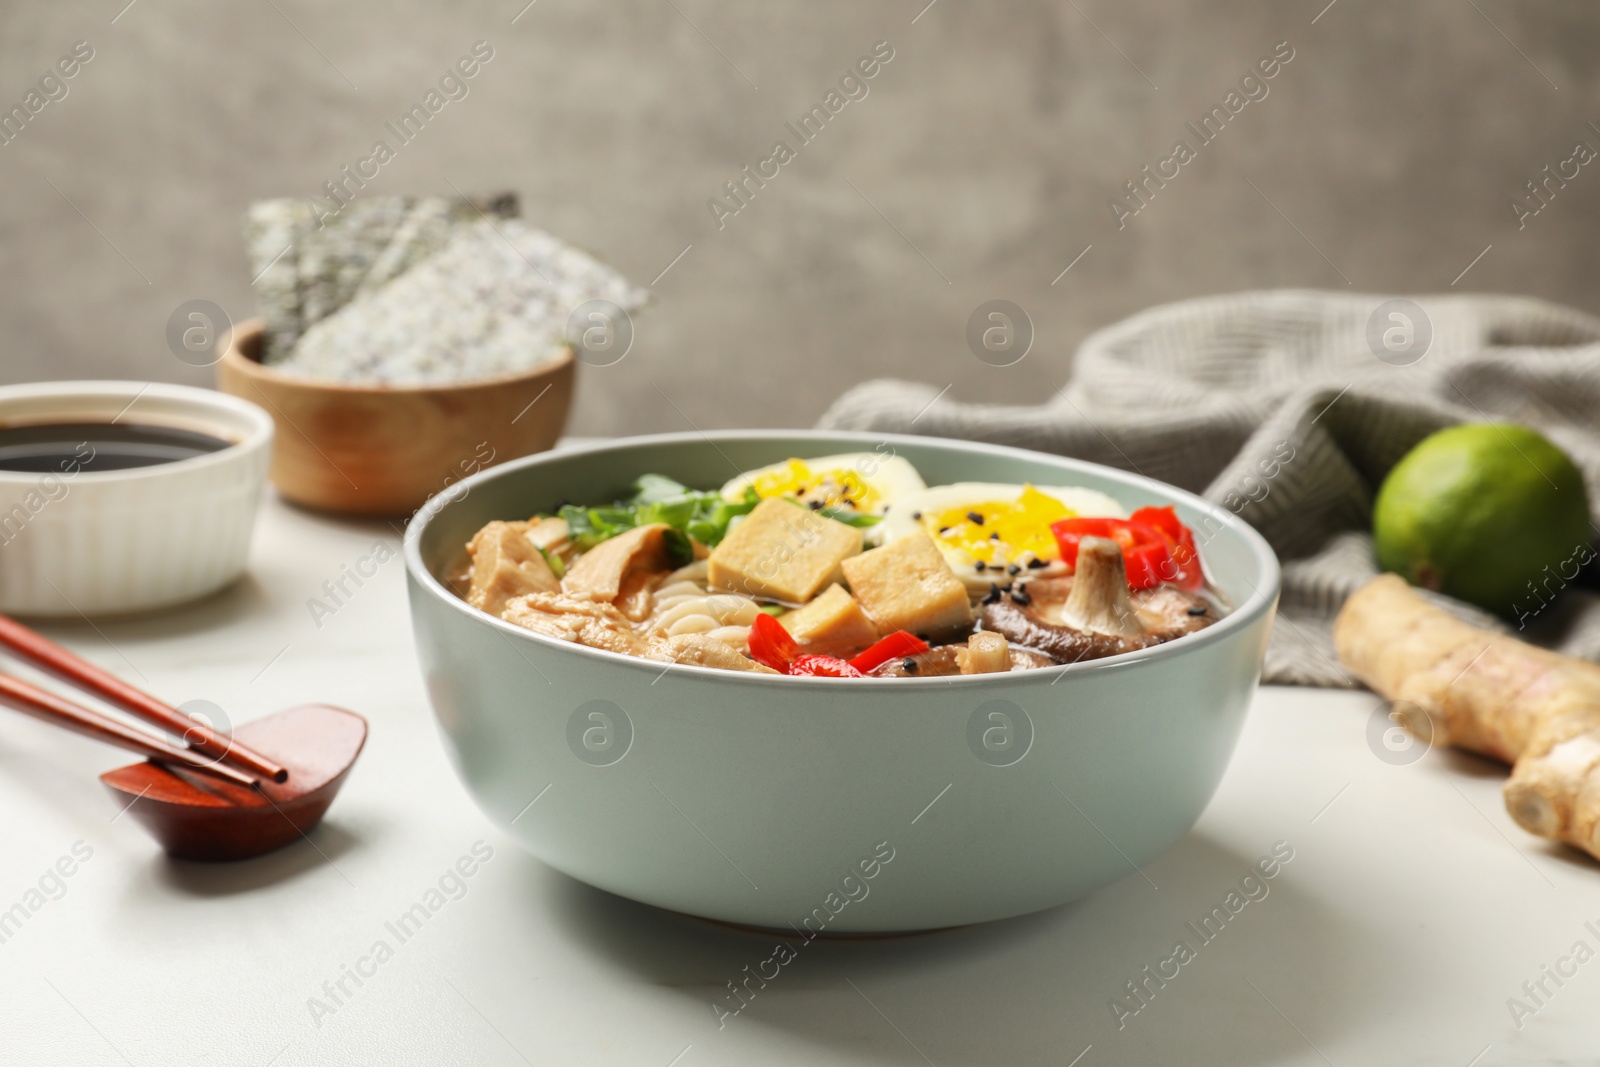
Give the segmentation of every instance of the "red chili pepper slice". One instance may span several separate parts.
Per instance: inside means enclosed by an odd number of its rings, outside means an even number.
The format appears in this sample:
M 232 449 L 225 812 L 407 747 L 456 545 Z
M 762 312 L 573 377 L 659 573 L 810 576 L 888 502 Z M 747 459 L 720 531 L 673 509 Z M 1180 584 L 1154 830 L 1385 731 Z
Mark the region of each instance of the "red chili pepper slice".
M 893 659 L 919 655 L 929 650 L 929 644 L 909 632 L 901 630 L 884 637 L 849 661 L 849 666 L 864 674 Z
M 785 673 L 797 676 L 810 676 L 848 678 L 858 678 L 864 676 L 862 672 L 854 667 L 851 663 L 837 657 L 815 654 L 803 654 L 793 660 Z
M 1122 550 L 1128 583 L 1131 589 L 1152 588 L 1178 573 L 1166 535 L 1159 529 L 1142 523 L 1112 518 L 1072 518 L 1059 521 L 1050 525 L 1064 561 L 1075 567 L 1081 539 L 1092 536 L 1113 540 Z
M 1136 545 L 1123 548 L 1124 564 L 1130 589 L 1147 589 L 1156 587 L 1177 571 L 1168 547 L 1163 543 L 1155 544 Z
M 757 662 L 783 673 L 789 673 L 789 667 L 801 654 L 800 646 L 777 619 L 763 613 L 758 615 L 751 627 L 748 639 L 748 647 L 752 658 Z
M 1075 567 L 1080 542 L 1084 536 L 1093 536 L 1113 538 L 1112 524 L 1121 520 L 1101 518 L 1070 518 L 1051 524 L 1051 530 L 1056 539 L 1064 562 Z
M 1163 507 L 1143 507 L 1133 512 L 1129 521 L 1145 524 L 1159 530 L 1169 541 L 1168 547 L 1176 573 L 1164 579 L 1188 591 L 1199 590 L 1204 584 L 1204 576 L 1193 532 L 1177 518 L 1175 508 L 1171 505 Z
M 1158 507 L 1146 506 L 1135 510 L 1128 521 L 1144 524 L 1156 528 L 1176 541 L 1186 529 L 1176 515 L 1175 507 L 1171 506 Z

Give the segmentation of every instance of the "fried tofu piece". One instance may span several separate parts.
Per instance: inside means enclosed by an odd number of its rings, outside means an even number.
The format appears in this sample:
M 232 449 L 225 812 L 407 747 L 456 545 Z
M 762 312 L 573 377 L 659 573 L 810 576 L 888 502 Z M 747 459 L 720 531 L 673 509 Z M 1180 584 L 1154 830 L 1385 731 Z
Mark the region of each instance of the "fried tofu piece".
M 804 604 L 829 582 L 839 579 L 841 562 L 862 552 L 863 536 L 861 530 L 817 514 L 788 500 L 774 497 L 761 502 L 738 524 L 709 555 L 708 578 L 712 590 L 737 593 L 793 604 Z
M 570 595 L 585 597 L 614 604 L 628 619 L 637 622 L 647 617 L 651 607 L 651 586 L 655 580 L 675 568 L 665 537 L 669 526 L 658 523 L 635 528 L 602 542 L 578 557 L 561 582 L 561 588 Z
M 855 599 L 841 585 L 835 584 L 800 608 L 785 614 L 781 621 L 790 634 L 802 645 L 806 652 L 840 657 L 848 659 L 875 643 L 880 637 L 879 631 Z
M 842 570 L 863 610 L 883 634 L 901 630 L 935 637 L 968 627 L 973 617 L 965 585 L 957 577 L 928 534 L 920 531 L 843 561 Z
M 702 634 L 681 634 L 655 642 L 646 657 L 660 661 L 735 671 L 772 674 L 779 674 L 775 670 L 748 658 L 721 640 Z
M 527 523 L 495 521 L 487 524 L 477 532 L 467 547 L 472 563 L 467 601 L 475 607 L 499 616 L 507 601 L 515 597 L 537 592 L 558 592 L 560 583 L 539 551 L 526 535 Z
M 648 649 L 648 643 L 636 633 L 625 617 L 612 604 L 556 593 L 535 593 L 513 599 L 507 603 L 501 616 L 504 620 L 535 632 L 560 640 L 628 655 L 643 656 Z

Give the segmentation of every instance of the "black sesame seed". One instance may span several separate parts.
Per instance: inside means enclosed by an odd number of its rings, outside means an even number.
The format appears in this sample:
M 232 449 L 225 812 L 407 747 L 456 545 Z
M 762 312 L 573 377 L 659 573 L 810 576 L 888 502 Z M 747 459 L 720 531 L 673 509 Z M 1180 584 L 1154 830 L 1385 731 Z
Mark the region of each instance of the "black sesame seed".
M 1049 565 L 1047 561 L 1037 557 L 1033 557 L 1027 564 L 1028 568 L 1033 569 L 1039 569 L 1047 567 Z
M 1022 569 L 1020 565 L 1013 563 L 1007 567 L 1007 573 L 1013 575 L 1019 574 Z
M 939 534 L 942 535 L 948 532 L 952 528 L 948 526 L 944 526 L 939 528 Z
M 985 520 L 981 513 L 971 511 L 967 513 L 967 519 L 977 525 L 983 525 Z
M 824 505 L 822 501 L 818 500 L 810 500 L 808 506 L 813 510 L 821 510 Z
M 1002 596 L 1002 592 L 997 584 L 991 582 L 989 591 L 982 599 L 981 603 L 988 605 L 998 603 Z
M 916 671 L 918 667 L 917 661 L 911 658 L 907 658 L 902 661 L 902 666 L 905 671 L 910 672 Z
M 1013 587 L 1015 583 L 1009 581 L 1003 585 L 998 586 L 998 589 L 1003 592 L 1009 592 Z
M 990 540 L 997 541 L 1001 538 L 999 532 L 995 532 L 990 534 Z
M 1202 616 L 1208 613 L 1208 608 L 1202 604 L 1188 608 L 1186 613 L 1191 616 Z
M 975 561 L 975 568 L 978 572 L 982 572 L 986 570 L 987 566 L 986 562 L 982 560 Z
M 912 516 L 913 520 L 920 520 L 922 517 L 922 513 L 919 511 L 913 511 Z
M 1031 597 L 1024 588 L 1018 588 L 1010 593 L 1011 599 L 1017 604 L 1026 606 L 1031 603 Z

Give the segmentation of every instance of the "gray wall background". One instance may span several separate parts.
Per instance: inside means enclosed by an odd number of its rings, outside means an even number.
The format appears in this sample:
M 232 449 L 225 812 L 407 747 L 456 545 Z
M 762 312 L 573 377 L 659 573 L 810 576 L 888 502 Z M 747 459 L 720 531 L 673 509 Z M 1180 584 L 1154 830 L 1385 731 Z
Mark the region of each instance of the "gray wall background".
M 1066 379 L 1072 350 L 1087 332 L 1152 304 L 1216 291 L 1283 286 L 1414 292 L 1455 288 L 1526 293 L 1600 312 L 1593 222 L 1600 210 L 1600 166 L 1587 166 L 1521 229 L 1509 203 L 1545 167 L 1567 159 L 1579 139 L 1600 148 L 1600 14 L 1582 2 L 1318 0 L 1062 0 L 752 3 L 670 0 L 316 4 L 310 0 L 14 2 L 0 10 L 0 104 L 9 109 L 76 40 L 89 40 L 97 56 L 0 156 L 0 380 L 116 376 L 209 384 L 210 372 L 180 363 L 163 340 L 167 317 L 182 301 L 205 297 L 242 319 L 254 311 L 238 220 L 252 198 L 315 194 L 481 38 L 496 50 L 464 99 L 450 104 L 368 187 L 376 193 L 518 190 L 528 219 L 596 253 L 643 284 L 692 247 L 658 282 L 629 356 L 611 369 L 584 368 L 572 432 L 591 434 L 810 422 L 849 384 L 885 374 L 951 385 L 951 397 L 1009 402 L 1040 401 Z M 1283 40 L 1296 57 L 1212 144 L 1120 231 L 1105 204 Z M 746 163 L 753 164 L 880 39 L 896 57 L 744 210 L 719 230 L 705 202 Z M 963 339 L 969 314 L 993 297 L 1023 306 L 1037 333 L 1030 355 L 1004 370 L 980 364 Z

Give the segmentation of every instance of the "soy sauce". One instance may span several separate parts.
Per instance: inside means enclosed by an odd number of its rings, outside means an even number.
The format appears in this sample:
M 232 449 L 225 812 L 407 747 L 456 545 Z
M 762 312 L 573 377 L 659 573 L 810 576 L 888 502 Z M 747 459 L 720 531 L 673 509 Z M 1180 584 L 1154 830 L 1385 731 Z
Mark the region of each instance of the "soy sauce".
M 212 453 L 230 446 L 231 442 L 202 432 L 136 423 L 74 422 L 0 427 L 0 471 L 32 473 L 67 473 L 115 471 L 163 465 Z

